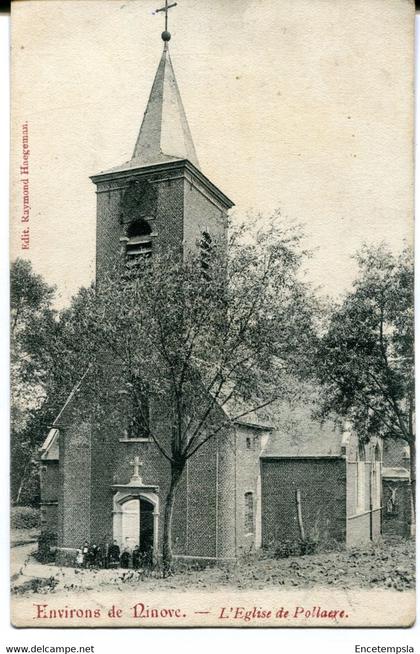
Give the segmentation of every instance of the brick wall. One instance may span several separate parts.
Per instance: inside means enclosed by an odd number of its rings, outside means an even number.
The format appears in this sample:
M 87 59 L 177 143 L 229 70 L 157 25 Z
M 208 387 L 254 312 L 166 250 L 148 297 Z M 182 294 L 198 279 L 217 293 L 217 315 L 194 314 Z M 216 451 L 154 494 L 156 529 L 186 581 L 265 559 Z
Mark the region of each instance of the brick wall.
M 124 185 L 115 183 L 98 184 L 97 195 L 96 247 L 96 279 L 99 285 L 104 274 L 108 273 L 112 268 L 121 251 L 120 237 L 124 236 L 123 228 L 121 224 L 121 206 L 125 189 Z
M 200 448 L 194 456 L 189 459 L 175 503 L 173 531 L 176 544 L 176 554 L 192 557 L 217 558 L 235 558 L 235 464 L 234 435 L 229 429 L 222 429 L 216 437 Z
M 157 236 L 153 238 L 153 252 L 165 247 L 178 248 L 182 253 L 184 198 L 184 182 L 182 177 L 174 173 L 151 174 L 136 184 L 136 178 L 122 180 L 118 179 L 98 184 L 97 193 L 96 265 L 96 277 L 99 284 L 103 275 L 109 272 L 124 250 L 119 238 L 126 236 L 127 225 L 132 221 L 144 215 L 147 219 L 153 231 Z M 145 181 L 154 189 L 155 193 L 145 193 Z M 138 192 L 138 206 L 133 201 L 133 195 Z
M 41 524 L 41 532 L 58 534 L 58 504 L 60 479 L 59 474 L 59 463 L 57 459 L 51 461 L 42 461 L 40 468 L 41 510 L 41 514 L 40 518 Z
M 58 500 L 59 490 L 59 464 L 58 460 L 47 460 L 45 461 L 41 461 L 40 472 L 40 483 L 42 499 L 43 503 L 53 502 Z
M 91 488 L 91 424 L 77 417 L 77 413 L 69 419 L 60 439 L 60 479 L 61 491 L 59 501 L 59 537 L 58 544 L 67 547 L 80 547 L 86 538 L 90 538 L 90 510 Z
M 386 440 L 384 443 L 383 454 L 383 465 L 386 467 L 402 467 L 408 470 L 410 469 L 410 462 L 408 450 L 409 450 L 407 443 L 403 441 Z
M 155 229 L 157 236 L 153 243 L 153 247 L 156 252 L 163 251 L 168 248 L 182 255 L 183 238 L 184 198 L 184 179 L 173 173 L 173 177 L 165 176 L 161 181 L 156 182 L 158 191 L 158 204 Z
M 40 510 L 40 526 L 42 534 L 51 534 L 58 535 L 58 502 L 48 503 L 50 504 L 41 503 Z
M 114 428 L 108 423 L 93 431 L 91 454 L 91 474 L 90 533 L 91 541 L 100 544 L 113 541 L 113 497 L 112 486 L 115 474 L 115 464 L 118 456 L 117 447 L 118 429 Z
M 301 490 L 302 513 L 305 535 L 314 538 L 321 544 L 331 541 L 344 541 L 346 530 L 346 468 L 344 459 L 324 459 L 318 458 L 296 459 L 262 459 L 262 468 L 262 544 L 266 547 L 275 543 L 300 537 L 298 525 L 296 503 L 296 489 Z
M 214 239 L 226 239 L 227 235 L 226 229 L 227 217 L 227 212 L 221 205 L 209 196 L 208 192 L 199 185 L 195 184 L 193 185 L 189 179 L 185 179 L 184 188 L 184 242 L 185 252 L 196 252 L 197 243 L 201 240 L 203 232 L 207 232 Z
M 211 440 L 199 450 L 190 460 L 188 468 L 188 549 L 187 554 L 191 556 L 212 557 L 216 556 L 217 505 L 216 501 L 217 485 L 216 465 L 217 461 L 217 449 L 215 440 Z M 182 506 L 178 505 L 178 511 Z
M 235 557 L 237 552 L 236 527 L 237 527 L 235 510 L 237 494 L 237 478 L 238 464 L 236 454 L 237 435 L 236 430 L 232 428 L 231 430 L 224 430 L 218 434 L 217 443 L 217 492 L 218 514 L 217 537 L 217 554 L 219 558 L 223 558 L 230 559 Z

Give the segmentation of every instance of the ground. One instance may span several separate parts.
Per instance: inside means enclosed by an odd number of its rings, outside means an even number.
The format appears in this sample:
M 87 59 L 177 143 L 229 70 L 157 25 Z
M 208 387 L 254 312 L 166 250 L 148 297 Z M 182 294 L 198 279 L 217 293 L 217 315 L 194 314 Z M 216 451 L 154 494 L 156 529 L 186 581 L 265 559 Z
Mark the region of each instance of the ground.
M 386 589 L 402 591 L 415 588 L 415 545 L 413 540 L 389 540 L 357 548 L 341 549 L 323 553 L 279 559 L 263 554 L 248 556 L 236 564 L 200 569 L 181 567 L 171 576 L 163 579 L 159 570 L 148 572 L 125 570 L 81 570 L 38 563 L 33 556 L 36 546 L 32 535 L 21 530 L 21 534 L 14 533 L 12 549 L 12 592 L 22 596 L 34 593 L 53 593 L 55 598 L 67 598 L 74 593 L 96 590 L 127 590 L 140 587 L 144 591 L 161 591 L 166 589 L 211 591 L 217 589 L 259 590 L 278 587 L 285 589 L 311 588 L 360 589 Z

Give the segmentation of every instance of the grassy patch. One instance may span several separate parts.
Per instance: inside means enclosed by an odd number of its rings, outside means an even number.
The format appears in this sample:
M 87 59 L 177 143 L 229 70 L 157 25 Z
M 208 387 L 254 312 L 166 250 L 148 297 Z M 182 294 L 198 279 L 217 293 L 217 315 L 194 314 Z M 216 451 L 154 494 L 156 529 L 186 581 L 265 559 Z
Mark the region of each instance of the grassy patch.
M 198 564 L 181 562 L 176 563 L 173 574 L 164 578 L 160 566 L 153 569 L 135 571 L 118 569 L 111 570 L 77 569 L 71 567 L 39 566 L 33 569 L 33 577 L 41 577 L 40 569 L 44 569 L 48 575 L 54 574 L 59 580 L 58 586 L 46 581 L 39 592 L 84 592 L 94 589 L 114 588 L 124 592 L 124 588 L 140 587 L 146 591 L 155 591 L 165 589 L 176 589 L 217 590 L 222 589 L 263 590 L 269 588 L 294 588 L 387 589 L 403 591 L 415 588 L 415 545 L 413 540 L 394 540 L 368 544 L 362 547 L 345 548 L 341 547 L 327 552 L 277 558 L 270 552 L 248 552 L 236 562 L 204 567 Z M 33 563 L 29 562 L 25 570 L 25 576 L 30 576 Z M 23 592 L 34 592 L 25 583 Z
M 40 519 L 40 514 L 39 510 L 32 507 L 20 506 L 16 506 L 11 508 L 11 517 L 10 519 L 11 529 L 29 529 L 38 528 Z
M 43 593 L 49 593 L 53 591 L 58 584 L 58 581 L 52 576 L 48 578 L 34 578 L 26 581 L 20 585 L 12 586 L 11 591 L 12 594 Z

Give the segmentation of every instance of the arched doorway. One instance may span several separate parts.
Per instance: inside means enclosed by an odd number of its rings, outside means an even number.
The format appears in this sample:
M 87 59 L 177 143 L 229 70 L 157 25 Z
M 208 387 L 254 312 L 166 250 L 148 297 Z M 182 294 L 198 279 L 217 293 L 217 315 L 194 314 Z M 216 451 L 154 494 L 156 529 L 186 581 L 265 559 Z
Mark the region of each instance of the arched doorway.
M 122 504 L 121 537 L 122 545 L 131 549 L 138 545 L 141 553 L 149 553 L 153 551 L 154 543 L 154 507 L 152 503 L 144 498 L 139 497 L 128 500 Z
M 132 550 L 137 544 L 142 554 L 156 553 L 157 548 L 158 530 L 158 497 L 153 493 L 126 493 L 118 492 L 114 498 L 114 517 L 113 526 L 114 538 L 118 543 L 122 551 L 127 547 Z

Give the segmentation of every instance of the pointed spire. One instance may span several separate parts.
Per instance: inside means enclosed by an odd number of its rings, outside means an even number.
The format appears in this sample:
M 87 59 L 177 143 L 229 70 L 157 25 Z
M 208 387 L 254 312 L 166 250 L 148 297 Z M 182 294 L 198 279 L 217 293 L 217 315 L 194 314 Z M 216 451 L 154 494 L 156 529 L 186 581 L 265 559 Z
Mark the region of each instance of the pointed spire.
M 176 159 L 187 159 L 199 169 L 199 164 L 174 72 L 169 53 L 167 39 L 165 43 L 161 59 L 155 77 L 147 106 L 130 165 L 144 165 L 164 162 Z

